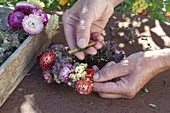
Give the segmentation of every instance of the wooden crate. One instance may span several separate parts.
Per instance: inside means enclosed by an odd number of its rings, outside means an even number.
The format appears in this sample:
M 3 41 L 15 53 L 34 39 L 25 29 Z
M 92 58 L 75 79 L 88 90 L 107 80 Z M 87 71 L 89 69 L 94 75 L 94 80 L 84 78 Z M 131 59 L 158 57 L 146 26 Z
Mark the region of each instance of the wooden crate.
M 33 66 L 37 60 L 37 58 L 36 60 L 38 54 L 45 49 L 50 45 L 50 41 L 47 37 L 44 31 L 40 34 L 35 36 L 29 36 L 20 46 L 3 64 L 0 68 L 0 106 L 1 106 L 14 90 L 25 76 L 30 70 Z

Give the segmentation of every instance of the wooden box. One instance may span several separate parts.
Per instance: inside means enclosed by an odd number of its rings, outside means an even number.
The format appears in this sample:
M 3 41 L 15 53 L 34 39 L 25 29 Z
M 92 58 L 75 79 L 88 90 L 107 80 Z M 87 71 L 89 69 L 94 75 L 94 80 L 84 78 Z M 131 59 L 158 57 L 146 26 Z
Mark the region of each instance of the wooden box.
M 29 36 L 20 46 L 3 64 L 0 68 L 0 106 L 1 106 L 14 90 L 21 81 L 30 70 L 33 66 L 37 60 L 37 55 L 42 51 L 47 48 L 50 44 L 50 40 L 47 37 L 44 31 L 40 34 L 35 36 Z

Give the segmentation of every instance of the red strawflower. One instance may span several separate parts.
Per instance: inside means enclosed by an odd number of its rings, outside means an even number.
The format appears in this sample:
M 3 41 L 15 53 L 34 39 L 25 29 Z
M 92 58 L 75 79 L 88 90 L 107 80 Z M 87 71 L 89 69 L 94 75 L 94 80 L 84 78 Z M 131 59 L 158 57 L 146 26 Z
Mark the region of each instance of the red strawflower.
M 47 53 L 43 53 L 40 57 L 39 60 L 41 61 L 39 62 L 41 67 L 46 69 L 51 68 L 54 64 L 55 59 L 56 61 L 56 55 L 52 52 L 45 52 Z
M 91 78 L 93 78 L 94 74 L 94 70 L 91 68 L 86 68 L 85 70 L 87 74 L 86 77 Z
M 165 17 L 170 19 L 170 12 L 166 12 L 164 15 Z
M 86 78 L 84 79 L 78 80 L 75 85 L 76 90 L 81 94 L 87 95 L 90 94 L 93 89 L 93 85 L 92 81 L 88 78 Z

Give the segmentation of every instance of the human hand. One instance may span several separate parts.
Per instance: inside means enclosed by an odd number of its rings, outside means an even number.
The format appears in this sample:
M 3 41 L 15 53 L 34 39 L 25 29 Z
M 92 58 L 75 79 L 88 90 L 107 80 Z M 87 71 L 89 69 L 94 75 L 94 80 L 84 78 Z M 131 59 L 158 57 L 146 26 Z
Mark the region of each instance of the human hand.
M 160 57 L 160 55 L 165 56 L 163 52 L 163 54 L 156 51 L 149 51 L 145 52 L 139 52 L 131 55 L 124 60 L 119 63 L 115 64 L 114 62 L 110 62 L 105 65 L 100 71 L 97 66 L 93 66 L 93 68 L 96 72 L 94 76 L 94 91 L 98 92 L 99 95 L 104 98 L 133 98 L 142 87 L 151 79 L 157 74 L 162 71 L 163 71 L 168 67 L 167 64 L 169 65 L 169 63 L 166 64 L 167 61 L 169 61 L 170 60 L 165 61 L 163 60 L 165 59 L 169 59 L 169 55 L 165 58 Z M 119 78 L 116 82 L 112 81 L 112 79 L 116 79 L 114 78 Z
M 72 8 L 65 12 L 62 19 L 63 19 L 64 29 L 67 42 L 70 48 L 70 49 L 74 49 L 78 47 L 83 48 L 87 46 L 90 41 L 92 41 L 96 43 L 94 46 L 88 47 L 85 51 L 77 52 L 74 54 L 81 60 L 83 60 L 85 56 L 85 54 L 89 54 L 94 55 L 98 52 L 96 51 L 102 47 L 102 43 L 104 39 L 104 38 L 101 34 L 101 33 L 109 19 L 113 12 L 113 4 L 112 0 L 80 0 L 76 2 Z

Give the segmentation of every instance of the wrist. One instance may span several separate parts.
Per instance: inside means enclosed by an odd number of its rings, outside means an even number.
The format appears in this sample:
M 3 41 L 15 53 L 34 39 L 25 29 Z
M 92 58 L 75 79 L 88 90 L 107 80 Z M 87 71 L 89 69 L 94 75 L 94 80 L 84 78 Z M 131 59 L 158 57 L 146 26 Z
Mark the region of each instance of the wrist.
M 155 62 L 157 66 L 157 68 L 155 72 L 159 71 L 158 72 L 158 73 L 162 72 L 166 70 L 170 69 L 170 49 L 160 49 L 162 50 L 157 50 L 153 51 L 155 52 L 156 59 Z

